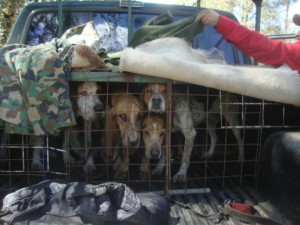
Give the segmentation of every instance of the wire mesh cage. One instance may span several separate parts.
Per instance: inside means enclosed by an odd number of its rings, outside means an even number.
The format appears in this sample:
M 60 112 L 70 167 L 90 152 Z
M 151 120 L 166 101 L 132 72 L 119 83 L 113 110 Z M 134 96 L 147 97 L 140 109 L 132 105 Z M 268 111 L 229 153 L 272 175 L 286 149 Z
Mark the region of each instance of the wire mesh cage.
M 96 82 L 92 81 L 70 82 L 70 94 L 77 120 L 77 125 L 63 130 L 57 135 L 47 136 L 30 136 L 14 134 L 6 134 L 1 127 L 0 187 L 1 195 L 46 179 L 62 179 L 68 181 L 82 181 L 95 184 L 111 181 L 124 182 L 138 192 L 156 191 L 166 194 L 175 193 L 187 193 L 224 190 L 237 190 L 245 187 L 256 189 L 259 172 L 260 150 L 265 139 L 274 131 L 299 129 L 299 109 L 293 106 L 237 95 L 194 85 L 169 81 L 159 84 L 160 87 L 152 90 L 148 88 L 159 83 L 142 83 L 128 81 L 122 82 L 108 82 Z M 93 83 L 88 87 L 81 84 Z M 118 101 L 121 106 L 115 106 Z

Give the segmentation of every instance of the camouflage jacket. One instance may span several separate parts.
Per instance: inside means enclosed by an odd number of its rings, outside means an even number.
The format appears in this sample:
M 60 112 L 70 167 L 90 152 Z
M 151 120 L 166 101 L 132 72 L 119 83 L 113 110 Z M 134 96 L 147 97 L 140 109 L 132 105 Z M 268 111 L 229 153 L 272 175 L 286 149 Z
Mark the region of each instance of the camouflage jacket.
M 72 45 L 59 39 L 54 39 L 50 42 L 34 46 L 28 46 L 17 44 L 4 46 L 0 47 L 0 125 L 5 127 L 5 132 L 9 133 L 43 135 L 50 134 L 56 134 L 61 128 L 77 124 L 76 123 L 69 95 L 68 76 L 71 70 L 71 61 L 73 50 Z

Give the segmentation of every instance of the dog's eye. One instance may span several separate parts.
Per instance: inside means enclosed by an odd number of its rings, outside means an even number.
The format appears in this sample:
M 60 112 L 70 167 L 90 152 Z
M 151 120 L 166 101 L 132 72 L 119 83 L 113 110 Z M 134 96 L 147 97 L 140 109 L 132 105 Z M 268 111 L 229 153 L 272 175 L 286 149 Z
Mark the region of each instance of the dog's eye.
M 143 116 L 140 112 L 137 117 L 138 121 L 142 120 Z
M 120 114 L 119 116 L 123 121 L 127 121 L 127 118 L 126 114 Z
M 150 93 L 149 94 L 153 91 L 149 88 L 147 88 L 146 91 L 146 93 Z
M 83 92 L 78 93 L 83 96 L 85 96 L 89 93 L 87 91 L 83 91 Z
M 145 130 L 143 132 L 144 136 L 149 136 L 149 132 Z
M 165 132 L 161 132 L 159 136 L 162 138 L 165 136 Z

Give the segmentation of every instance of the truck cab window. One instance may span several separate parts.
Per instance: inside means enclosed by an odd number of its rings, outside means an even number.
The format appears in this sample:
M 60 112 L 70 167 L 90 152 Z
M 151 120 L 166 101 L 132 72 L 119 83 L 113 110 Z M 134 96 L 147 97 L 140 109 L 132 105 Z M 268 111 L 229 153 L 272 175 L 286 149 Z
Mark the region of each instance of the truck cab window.
M 57 14 L 51 13 L 41 13 L 43 14 L 38 14 L 34 16 L 31 22 L 27 36 L 25 44 L 30 45 L 35 45 L 39 44 L 44 43 L 51 40 L 55 37 L 57 36 L 58 28 L 58 23 Z
M 68 12 L 64 14 L 63 22 L 64 20 L 63 29 L 63 33 L 70 28 L 84 24 L 92 21 L 95 28 L 99 36 L 99 43 L 103 48 L 106 52 L 113 51 L 119 51 L 123 49 L 127 45 L 128 41 L 128 27 L 127 14 L 123 13 L 107 13 L 85 12 Z M 35 45 L 43 43 L 50 41 L 54 38 L 58 38 L 58 20 L 57 13 L 42 13 L 34 16 L 30 25 L 25 44 L 30 45 Z

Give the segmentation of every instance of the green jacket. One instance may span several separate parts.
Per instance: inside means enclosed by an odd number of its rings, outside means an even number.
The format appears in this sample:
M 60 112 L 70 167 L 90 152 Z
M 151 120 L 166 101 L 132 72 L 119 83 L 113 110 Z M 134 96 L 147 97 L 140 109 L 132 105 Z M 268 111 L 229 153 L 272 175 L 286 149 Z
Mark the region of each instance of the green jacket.
M 61 128 L 76 124 L 75 116 L 72 109 L 72 105 L 69 96 L 68 75 L 71 68 L 71 58 L 73 53 L 73 49 L 72 45 L 58 39 L 54 39 L 50 42 L 35 46 L 29 46 L 14 44 L 0 47 L 0 125 L 5 127 L 5 132 L 10 133 L 39 135 L 54 134 L 58 132 Z
M 134 33 L 128 44 L 129 47 L 136 47 L 136 46 L 146 42 L 160 38 L 167 37 L 177 37 L 182 38 L 189 42 L 191 42 L 194 36 L 202 31 L 203 27 L 202 23 L 195 22 L 196 16 L 192 16 L 173 22 L 173 18 L 170 12 L 165 12 L 167 13 L 162 14 L 147 21 L 138 29 Z

